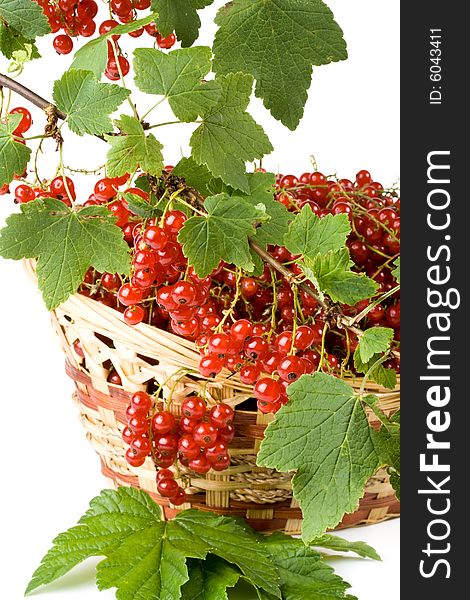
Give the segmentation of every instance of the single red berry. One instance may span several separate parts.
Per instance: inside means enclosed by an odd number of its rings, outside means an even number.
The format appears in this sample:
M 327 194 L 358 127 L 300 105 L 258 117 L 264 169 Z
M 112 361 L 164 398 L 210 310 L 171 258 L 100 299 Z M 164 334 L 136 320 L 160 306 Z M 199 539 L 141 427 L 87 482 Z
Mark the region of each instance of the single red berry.
M 173 434 L 165 434 L 155 439 L 156 447 L 158 451 L 164 456 L 175 455 L 178 449 L 178 437 Z
M 313 343 L 315 335 L 313 331 L 310 327 L 306 326 L 299 326 L 296 331 L 294 345 L 299 350 L 305 350 L 310 347 Z
M 160 411 L 155 413 L 152 419 L 152 429 L 155 434 L 159 435 L 163 435 L 167 434 L 173 430 L 176 424 L 174 416 L 168 411 Z
M 174 472 L 169 469 L 165 468 L 161 468 L 157 473 L 156 478 L 157 484 L 160 480 L 165 479 L 170 479 L 174 478 Z
M 132 448 L 128 448 L 125 455 L 126 460 L 130 466 L 134 467 L 138 467 L 142 466 L 145 462 L 146 458 L 144 455 L 140 454 L 136 454 Z
M 287 330 L 277 336 L 275 341 L 275 345 L 277 349 L 280 354 L 286 354 L 291 351 L 292 347 L 292 343 L 293 331 Z
M 217 333 L 210 336 L 208 340 L 208 350 L 211 354 L 222 355 L 227 353 L 231 345 L 231 339 L 229 335 L 224 333 Z
M 128 427 L 133 431 L 135 435 L 142 435 L 148 433 L 148 422 L 145 418 L 134 416 L 128 420 Z
M 157 36 L 157 45 L 162 49 L 169 49 L 175 44 L 176 40 L 176 34 L 172 33 L 166 37 L 162 37 L 159 33 Z
M 165 215 L 164 222 L 164 228 L 167 233 L 171 235 L 176 235 L 180 231 L 184 224 L 187 219 L 186 215 L 180 211 L 176 210 L 174 211 L 170 211 Z
M 125 443 L 129 445 L 135 437 L 135 435 L 133 431 L 127 426 L 123 429 L 122 434 L 122 438 Z
M 137 414 L 142 414 L 146 416 L 152 406 L 152 400 L 150 396 L 146 392 L 142 391 L 137 391 L 139 392 L 134 393 L 131 399 L 131 405 L 136 413 Z
M 166 469 L 174 464 L 176 459 L 176 454 L 162 455 L 161 453 L 157 452 L 154 456 L 154 461 L 157 467 L 164 469 Z
M 173 286 L 172 293 L 172 298 L 174 302 L 178 305 L 194 305 L 195 301 L 197 297 L 197 287 L 192 283 L 184 280 L 177 283 Z
M 229 454 L 227 454 L 223 456 L 220 456 L 218 460 L 214 463 L 212 463 L 212 469 L 217 472 L 224 471 L 228 468 L 230 467 L 231 461 Z
M 18 203 L 26 203 L 34 200 L 36 196 L 35 192 L 31 187 L 27 185 L 21 184 L 15 190 L 15 198 Z
M 194 420 L 202 420 L 206 412 L 206 404 L 203 399 L 197 396 L 191 396 L 184 400 L 181 406 L 181 413 L 182 415 Z
M 143 236 L 143 240 L 152 248 L 156 250 L 160 250 L 164 248 L 168 241 L 168 236 L 162 228 L 155 226 L 148 226 L 144 231 Z
M 136 436 L 132 441 L 130 445 L 133 451 L 137 454 L 145 456 L 149 455 L 151 451 L 151 446 L 150 441 L 147 437 L 141 436 Z
M 178 445 L 178 450 L 186 459 L 191 460 L 198 457 L 201 453 L 201 446 L 196 442 L 191 434 L 184 434 L 180 439 Z
M 141 289 L 133 286 L 127 283 L 121 286 L 118 293 L 118 298 L 121 304 L 125 306 L 129 306 L 137 304 L 141 302 L 143 298 L 143 293 Z
M 53 46 L 57 53 L 64 55 L 69 54 L 73 49 L 73 41 L 70 36 L 61 34 L 54 38 L 53 42 Z
M 211 465 L 205 456 L 202 455 L 198 457 L 189 461 L 189 468 L 195 472 L 202 475 L 207 473 L 211 469 Z
M 99 28 L 99 34 L 101 35 L 105 35 L 109 33 L 113 29 L 119 25 L 119 23 L 113 19 L 109 19 L 101 23 L 100 27 Z M 113 35 L 112 38 L 115 42 L 116 41 L 120 38 L 120 35 Z
M 282 390 L 281 386 L 278 381 L 271 378 L 266 377 L 258 380 L 254 387 L 254 394 L 257 399 L 258 400 L 271 403 L 278 401 L 281 395 Z
M 206 422 L 202 422 L 196 426 L 193 432 L 193 438 L 199 445 L 207 448 L 211 446 L 216 442 L 218 433 L 217 428 L 210 423 Z
M 250 385 L 255 383 L 258 378 L 260 374 L 260 368 L 256 365 L 244 365 L 240 370 L 240 380 L 245 384 Z
M 180 487 L 176 495 L 170 498 L 170 502 L 174 505 L 176 506 L 180 506 L 188 501 L 188 497 L 185 491 L 181 488 Z
M 216 405 L 211 408 L 210 415 L 210 420 L 215 427 L 220 429 L 232 424 L 234 417 L 234 411 L 232 407 L 226 404 L 222 403 Z
M 243 277 L 240 282 L 241 292 L 245 298 L 251 298 L 257 293 L 259 289 L 259 285 L 255 279 L 250 277 Z
M 111 291 L 117 291 L 121 284 L 121 280 L 118 274 L 103 273 L 101 280 L 101 284 L 106 290 Z
M 124 321 L 129 325 L 134 326 L 140 324 L 145 319 L 146 315 L 146 310 L 142 307 L 138 305 L 131 305 L 133 306 L 128 306 L 125 310 L 123 314 Z
M 284 380 L 290 383 L 294 381 L 300 377 L 304 372 L 304 366 L 301 358 L 294 355 L 284 357 L 280 362 L 277 369 L 280 377 Z
M 196 420 L 189 417 L 183 416 L 180 421 L 180 430 L 185 433 L 192 434 L 196 426 L 199 422 Z
M 365 170 L 360 170 L 356 175 L 356 183 L 358 187 L 363 187 L 371 183 L 372 182 L 372 178 L 369 172 Z
M 261 359 L 268 353 L 269 347 L 267 341 L 260 337 L 252 337 L 247 339 L 244 345 L 244 354 L 249 358 L 253 360 Z
M 261 364 L 263 372 L 271 374 L 276 371 L 279 363 L 282 360 L 283 356 L 280 352 L 270 352 L 262 359 Z
M 221 459 L 227 456 L 227 448 L 226 444 L 218 440 L 213 446 L 207 448 L 205 455 L 208 461 L 213 465 Z
M 213 355 L 209 355 L 201 358 L 199 365 L 199 370 L 202 376 L 214 378 L 222 369 L 223 367 L 223 360 L 217 356 Z
M 273 402 L 269 402 L 261 400 L 258 400 L 257 403 L 258 410 L 264 414 L 271 414 L 276 412 L 280 409 L 282 405 L 280 401 Z
M 230 444 L 233 440 L 235 436 L 235 429 L 233 425 L 227 425 L 226 427 L 219 429 L 218 434 L 217 441 L 219 441 L 225 443 L 226 445 Z
M 172 477 L 167 479 L 160 479 L 157 484 L 157 489 L 160 495 L 164 497 L 170 498 L 176 495 L 178 491 L 179 487 L 178 483 Z

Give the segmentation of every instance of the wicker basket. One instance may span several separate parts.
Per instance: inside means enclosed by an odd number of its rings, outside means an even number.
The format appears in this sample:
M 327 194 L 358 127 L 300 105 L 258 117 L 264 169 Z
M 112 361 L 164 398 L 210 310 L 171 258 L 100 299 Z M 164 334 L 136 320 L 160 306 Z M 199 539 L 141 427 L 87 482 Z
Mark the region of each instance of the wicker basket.
M 172 397 L 171 410 L 177 415 L 184 397 L 197 392 L 210 404 L 222 400 L 235 408 L 251 397 L 252 389 L 227 371 L 208 381 L 198 374 L 199 353 L 192 342 L 146 324 L 131 327 L 124 323 L 121 313 L 81 295 L 74 295 L 52 313 L 52 319 L 66 354 L 66 370 L 76 385 L 75 401 L 79 408 L 81 421 L 87 431 L 87 436 L 101 458 L 102 473 L 116 486 L 131 485 L 147 491 L 163 509 L 166 518 L 172 518 L 178 511 L 193 507 L 214 512 L 245 517 L 254 528 L 264 531 L 283 530 L 290 533 L 299 533 L 301 528 L 301 511 L 292 496 L 291 475 L 256 466 L 256 454 L 266 426 L 274 416 L 237 409 L 235 419 L 236 436 L 230 447 L 232 466 L 222 472 L 211 471 L 204 476 L 189 474 L 184 477 L 191 503 L 176 508 L 158 494 L 155 479 L 155 467 L 149 457 L 141 468 L 130 467 L 125 459 L 126 446 L 121 437 L 125 419 L 125 411 L 133 392 L 147 389 L 149 385 L 162 385 L 163 398 Z M 385 472 L 378 472 L 368 483 L 365 494 L 354 513 L 346 515 L 339 527 L 375 523 L 399 515 L 399 505 Z M 399 389 L 390 392 L 372 384 L 368 390 L 379 395 L 382 409 L 387 413 L 393 413 L 399 406 Z M 121 387 L 107 383 L 110 368 L 116 369 L 122 381 Z M 75 340 L 80 341 L 86 359 L 77 355 L 73 348 Z M 28 262 L 27 269 L 34 275 L 34 265 Z M 357 387 L 359 383 L 350 379 L 351 384 Z

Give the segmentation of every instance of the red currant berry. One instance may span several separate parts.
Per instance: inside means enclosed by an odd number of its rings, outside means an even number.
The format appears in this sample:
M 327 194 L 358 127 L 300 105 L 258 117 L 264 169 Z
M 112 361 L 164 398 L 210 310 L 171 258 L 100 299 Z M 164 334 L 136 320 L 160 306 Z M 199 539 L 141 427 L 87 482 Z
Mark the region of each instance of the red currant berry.
M 282 390 L 281 386 L 278 381 L 271 378 L 266 377 L 258 380 L 254 387 L 254 394 L 257 399 L 258 400 L 270 403 L 274 403 L 278 401 L 281 395 Z
M 211 408 L 210 415 L 210 420 L 213 425 L 218 428 L 223 428 L 228 425 L 232 424 L 234 417 L 234 411 L 232 407 L 226 404 L 222 403 L 216 405 Z
M 255 279 L 249 277 L 245 277 L 241 279 L 240 285 L 242 294 L 246 298 L 251 298 L 259 291 L 259 286 Z
M 18 203 L 26 203 L 34 200 L 36 196 L 35 192 L 30 186 L 21 184 L 15 190 L 15 198 Z
M 156 446 L 157 450 L 161 455 L 166 456 L 172 456 L 176 455 L 178 448 L 178 437 L 173 434 L 165 434 L 155 439 Z
M 230 467 L 231 461 L 230 457 L 227 453 L 225 456 L 220 456 L 218 460 L 214 463 L 212 463 L 212 469 L 217 472 L 224 471 L 228 468 Z
M 162 37 L 159 33 L 157 36 L 157 45 L 162 49 L 169 49 L 174 45 L 176 41 L 176 37 L 174 33 L 172 33 L 166 37 Z
M 152 400 L 150 396 L 146 392 L 142 391 L 137 391 L 139 392 L 134 393 L 131 399 L 131 405 L 134 409 L 136 414 L 142 414 L 146 416 L 152 406 Z
M 143 298 L 143 294 L 142 290 L 136 287 L 131 286 L 131 284 L 124 284 L 119 290 L 118 294 L 118 298 L 121 304 L 125 306 L 129 306 L 140 303 Z
M 146 310 L 142 307 L 138 305 L 133 305 L 126 308 L 123 314 L 124 321 L 131 326 L 135 326 L 141 323 L 145 319 L 146 315 Z
M 28 131 L 32 124 L 32 118 L 31 114 L 27 108 L 21 107 L 16 107 L 9 112 L 10 115 L 14 115 L 17 114 L 21 115 L 21 119 L 18 125 L 14 131 L 14 135 L 19 135 L 24 133 Z
M 162 228 L 155 226 L 150 226 L 145 229 L 143 236 L 143 240 L 152 248 L 156 250 L 160 250 L 164 248 L 168 241 L 168 236 Z
M 198 457 L 201 453 L 201 448 L 199 444 L 195 441 L 192 435 L 186 434 L 181 437 L 178 444 L 178 450 L 186 459 L 191 460 Z
M 140 454 L 136 454 L 133 449 L 129 448 L 128 448 L 125 456 L 126 460 L 130 466 L 134 467 L 138 467 L 142 466 L 145 462 L 146 458 L 144 455 Z
M 199 445 L 207 448 L 211 446 L 216 442 L 218 433 L 217 428 L 208 422 L 202 422 L 196 426 L 193 432 L 193 438 Z
M 197 297 L 197 290 L 195 285 L 187 281 L 180 281 L 173 286 L 172 293 L 172 298 L 174 302 L 178 305 L 194 305 L 195 301 Z
M 285 381 L 292 382 L 299 378 L 304 372 L 304 366 L 301 358 L 294 355 L 285 357 L 279 364 L 278 367 L 278 372 L 280 377 Z
M 151 446 L 150 442 L 148 438 L 143 436 L 136 436 L 132 441 L 130 445 L 134 453 L 139 454 L 144 456 L 148 456 L 151 451 Z
M 185 491 L 181 488 L 180 487 L 176 495 L 170 498 L 170 502 L 175 506 L 180 506 L 185 503 L 188 502 L 188 497 Z
M 211 465 L 205 456 L 203 455 L 191 460 L 189 463 L 189 468 L 193 471 L 197 473 L 202 475 L 207 473 L 211 469 Z
M 207 449 L 205 455 L 207 459 L 212 465 L 219 461 L 227 456 L 227 447 L 225 443 L 218 441 L 212 446 Z
M 169 433 L 174 429 L 176 424 L 174 416 L 170 412 L 166 411 L 160 411 L 155 413 L 152 419 L 152 431 L 156 434 L 161 435 L 165 435 Z
M 243 352 L 244 351 L 245 356 L 253 360 L 261 359 L 268 353 L 269 347 L 267 341 L 260 337 L 252 337 L 245 341 Z
M 313 331 L 310 327 L 306 326 L 299 326 L 296 331 L 294 346 L 299 350 L 305 350 L 310 347 L 313 343 L 315 335 Z
M 231 339 L 229 335 L 224 333 L 216 333 L 209 337 L 208 342 L 208 351 L 212 354 L 222 355 L 226 354 L 229 350 L 231 345 Z
M 56 36 L 53 41 L 53 46 L 58 54 L 66 55 L 70 53 L 73 49 L 73 41 L 71 37 L 67 35 L 61 35 Z
M 178 234 L 187 219 L 186 215 L 182 211 L 175 210 L 167 213 L 164 219 L 164 228 L 167 233 L 171 235 L 175 235 Z
M 181 406 L 181 414 L 184 416 L 194 420 L 202 420 L 206 413 L 206 405 L 203 399 L 197 396 L 191 396 L 184 400 Z
M 129 428 L 133 431 L 135 435 L 142 435 L 148 433 L 148 423 L 146 419 L 139 416 L 134 416 L 128 420 L 128 424 Z
M 161 468 L 157 473 L 156 478 L 157 484 L 160 480 L 165 479 L 170 479 L 174 478 L 174 474 L 172 470 L 165 468 Z
M 253 324 L 249 321 L 245 319 L 241 319 L 234 322 L 230 329 L 230 334 L 233 339 L 239 342 L 244 342 L 246 338 L 250 337 L 253 332 Z
M 235 436 L 235 429 L 233 425 L 227 425 L 226 427 L 219 429 L 218 434 L 217 440 L 226 444 L 230 444 L 233 440 Z
M 250 385 L 254 384 L 258 378 L 261 372 L 259 367 L 256 365 L 246 365 L 240 368 L 240 378 L 241 382 L 245 384 Z
M 167 479 L 160 479 L 157 484 L 157 489 L 160 495 L 164 497 L 170 498 L 176 495 L 178 491 L 179 487 L 178 483 L 172 477 Z
M 278 335 L 275 341 L 275 345 L 277 349 L 280 354 L 286 354 L 290 352 L 292 348 L 292 343 L 293 331 L 287 330 L 282 333 Z
M 135 437 L 135 435 L 133 431 L 127 426 L 123 429 L 122 434 L 122 438 L 125 443 L 129 445 Z
M 198 423 L 198 421 L 189 417 L 183 416 L 180 421 L 180 430 L 185 433 L 192 434 L 195 428 Z
M 217 356 L 213 355 L 209 355 L 201 358 L 199 365 L 199 370 L 202 376 L 214 378 L 222 369 L 223 367 L 223 360 Z

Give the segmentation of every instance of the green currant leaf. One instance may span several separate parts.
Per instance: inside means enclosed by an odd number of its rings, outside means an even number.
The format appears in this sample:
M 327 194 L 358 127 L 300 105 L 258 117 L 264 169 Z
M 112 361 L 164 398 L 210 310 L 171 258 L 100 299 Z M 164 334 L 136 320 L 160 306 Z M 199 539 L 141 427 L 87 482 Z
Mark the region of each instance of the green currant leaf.
M 204 561 L 192 560 L 188 561 L 189 573 L 189 581 L 181 588 L 182 596 L 182 600 L 228 600 L 226 589 L 234 587 L 240 578 L 241 572 L 235 567 L 222 559 L 212 555 L 208 555 Z
M 323 255 L 318 255 L 313 258 L 305 257 L 302 267 L 305 274 L 320 291 L 329 295 L 333 301 L 350 305 L 354 305 L 362 299 L 371 297 L 378 289 L 377 283 L 373 280 L 365 275 L 356 273 L 350 270 L 351 263 L 348 250 L 345 248 L 334 252 L 331 251 Z
M 257 81 L 255 92 L 276 119 L 280 120 L 291 129 L 296 128 L 302 116 L 312 75 L 312 67 L 346 59 L 347 53 L 342 31 L 335 21 L 332 13 L 322 0 L 234 0 L 219 10 L 215 23 L 219 26 L 214 43 L 214 70 L 218 75 L 240 71 L 252 74 Z
M 400 282 L 400 257 L 398 257 L 394 262 L 393 264 L 395 267 L 396 268 L 391 271 L 392 274 L 396 279 L 399 284 Z
M 21 175 L 26 168 L 31 154 L 31 149 L 24 144 L 16 141 L 13 133 L 20 123 L 22 116 L 18 114 L 14 114 L 9 116 L 6 122 L 0 121 L 0 187 L 11 182 L 15 175 Z
M 162 521 L 160 509 L 145 492 L 129 487 L 122 487 L 117 491 L 106 490 L 93 500 L 88 511 L 76 526 L 56 538 L 52 549 L 46 554 L 26 590 L 26 594 L 59 578 L 88 557 L 95 556 L 106 557 L 97 565 L 97 583 L 100 590 L 115 588 L 117 600 L 176 600 L 181 597 L 181 588 L 189 579 L 186 558 L 203 559 L 210 553 L 236 565 L 253 585 L 276 597 L 280 597 L 276 568 L 269 563 L 269 556 L 255 536 L 241 520 L 219 516 L 194 510 L 184 511 L 171 521 Z
M 167 53 L 154 49 L 141 48 L 134 51 L 134 68 L 136 85 L 140 90 L 149 94 L 161 95 L 167 98 L 174 114 L 180 120 L 186 122 L 195 121 L 198 117 L 211 111 L 217 104 L 221 95 L 221 89 L 218 83 L 212 81 L 206 82 L 202 80 L 211 68 L 211 50 L 207 47 L 196 47 L 176 50 Z
M 231 197 L 226 194 L 206 198 L 204 206 L 208 214 L 204 216 L 194 216 L 187 220 L 180 231 L 178 239 L 183 246 L 184 254 L 199 276 L 204 277 L 211 273 L 218 265 L 221 260 L 234 264 L 248 272 L 253 272 L 254 266 L 250 252 L 248 237 L 255 235 L 255 224 L 268 218 L 263 205 L 254 206 L 242 197 Z
M 310 206 L 306 205 L 302 209 L 294 218 L 284 239 L 285 246 L 291 253 L 312 256 L 319 254 L 325 254 L 330 251 L 336 251 L 345 247 L 347 236 L 352 232 L 347 214 L 330 215 L 320 218 L 311 210 Z
M 159 200 L 151 193 L 148 201 L 144 199 L 139 195 L 127 192 L 120 194 L 127 204 L 130 211 L 134 214 L 143 218 L 148 219 L 153 218 L 162 214 L 162 210 L 159 204 Z
M 108 58 L 108 39 L 115 35 L 125 35 L 149 24 L 155 21 L 157 16 L 154 12 L 146 17 L 124 24 L 119 25 L 109 32 L 91 40 L 83 46 L 75 53 L 73 61 L 70 68 L 75 69 L 80 69 L 92 71 L 97 78 L 100 79 L 105 70 Z
M 151 175 L 158 176 L 162 173 L 163 165 L 162 144 L 151 134 L 146 136 L 142 125 L 136 118 L 125 115 L 121 115 L 120 119 L 116 123 L 123 135 L 115 136 L 106 136 L 106 140 L 111 144 L 111 148 L 108 153 L 107 157 L 108 161 L 107 165 L 109 177 L 116 177 L 132 172 L 139 167 L 145 172 Z
M 192 157 L 198 164 L 205 165 L 215 177 L 222 179 L 224 183 L 238 190 L 249 193 L 249 185 L 245 170 L 245 162 L 260 159 L 266 154 L 272 151 L 272 146 L 263 130 L 245 110 L 248 105 L 253 83 L 252 76 L 241 73 L 234 73 L 214 80 L 221 85 L 222 93 L 218 104 L 211 110 L 204 113 L 202 123 L 191 136 Z
M 288 387 L 289 401 L 276 415 L 276 420 L 267 427 L 257 460 L 258 465 L 277 469 L 283 472 L 294 470 L 293 487 L 294 497 L 299 501 L 303 514 L 302 537 L 305 542 L 309 542 L 329 528 L 335 527 L 346 512 L 354 512 L 363 493 L 366 482 L 382 465 L 361 400 L 347 383 L 333 376 L 322 373 L 304 375 Z
M 295 539 L 282 533 L 275 533 L 263 539 L 263 544 L 270 554 L 271 559 L 278 569 L 283 600 L 304 600 L 308 599 L 329 600 L 337 600 L 347 598 L 345 594 L 350 585 L 333 572 L 332 568 L 326 564 L 319 553 L 306 545 L 299 539 Z
M 188 185 L 198 191 L 203 196 L 208 196 L 226 191 L 225 187 L 216 191 L 215 194 L 212 190 L 211 182 L 214 180 L 213 176 L 206 166 L 197 164 L 191 157 L 187 158 L 183 157 L 174 168 L 172 172 L 172 175 L 183 178 Z M 223 184 L 220 179 L 219 181 Z
M 375 354 L 384 352 L 388 350 L 393 339 L 394 333 L 393 329 L 381 327 L 373 327 L 366 330 L 360 338 L 356 351 L 358 352 L 363 363 L 367 363 Z
M 355 368 L 360 373 L 368 373 L 374 364 L 376 364 L 375 368 L 370 371 L 369 376 L 370 380 L 388 389 L 394 389 L 396 385 L 397 379 L 395 370 L 390 368 L 386 368 L 379 362 L 383 355 L 380 353 L 374 354 L 368 362 L 364 363 L 361 359 L 360 354 L 356 348 L 353 356 Z
M 52 310 L 76 292 L 90 266 L 101 272 L 107 272 L 128 274 L 130 269 L 129 247 L 124 241 L 122 231 L 114 225 L 115 219 L 105 207 L 92 206 L 76 211 L 69 209 L 61 200 L 45 198 L 21 205 L 21 213 L 11 215 L 7 220 L 7 226 L 0 231 L 0 255 L 9 259 L 38 258 L 37 267 L 38 284 L 48 309 Z
M 50 33 L 50 28 L 47 19 L 38 3 L 31 0 L 1 0 L 0 5 L 0 16 L 10 25 L 14 28 L 28 40 L 33 40 L 37 37 Z
M 213 3 L 214 0 L 153 0 L 152 5 L 152 9 L 158 13 L 158 28 L 162 35 L 166 36 L 170 34 L 174 31 L 183 48 L 190 46 L 194 43 L 198 36 L 201 23 L 197 10 L 201 9 Z
M 398 499 L 400 499 L 400 412 L 398 411 L 389 421 L 384 423 L 376 434 L 378 446 L 381 450 L 384 462 L 389 465 L 390 481 Z
M 24 63 L 28 60 L 39 58 L 40 56 L 36 45 L 25 37 L 18 31 L 6 23 L 0 21 L 0 52 L 8 59 L 12 59 L 18 62 Z
M 380 561 L 381 559 L 376 550 L 367 544 L 367 543 L 359 541 L 359 542 L 350 541 L 335 535 L 325 534 L 317 537 L 311 541 L 311 546 L 324 548 L 338 552 L 352 552 L 363 558 L 369 558 L 375 560 Z
M 67 123 L 72 131 L 81 136 L 85 134 L 100 135 L 111 132 L 113 128 L 109 115 L 115 111 L 130 94 L 129 90 L 114 84 L 106 84 L 98 82 L 91 71 L 72 69 L 64 73 L 61 79 L 55 82 L 53 96 L 55 102 L 59 109 L 67 114 Z

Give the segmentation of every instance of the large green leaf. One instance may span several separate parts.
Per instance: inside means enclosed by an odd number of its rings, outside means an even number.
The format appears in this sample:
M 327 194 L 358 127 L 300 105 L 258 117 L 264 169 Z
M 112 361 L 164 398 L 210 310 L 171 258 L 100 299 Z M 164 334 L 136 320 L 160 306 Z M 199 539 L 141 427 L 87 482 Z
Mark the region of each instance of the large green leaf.
M 193 510 L 181 512 L 174 520 L 167 522 L 161 520 L 160 509 L 145 492 L 128 487 L 122 487 L 117 491 L 106 490 L 92 501 L 89 510 L 76 526 L 56 538 L 53 547 L 46 555 L 27 588 L 28 593 L 59 578 L 79 563 L 91 556 L 106 556 L 97 566 L 97 582 L 100 589 L 117 588 L 116 594 L 117 600 L 178 600 L 181 596 L 181 587 L 189 580 L 187 558 L 204 558 L 210 553 L 237 566 L 245 577 L 257 588 L 280 599 L 277 570 L 269 561 L 269 555 L 243 521 Z
M 11 259 L 38 258 L 37 268 L 38 282 L 48 309 L 53 309 L 75 292 L 83 281 L 87 269 L 92 266 L 101 272 L 115 272 L 127 274 L 130 268 L 130 258 L 128 245 L 124 241 L 122 231 L 114 225 L 115 219 L 105 207 L 92 206 L 76 211 L 69 209 L 61 200 L 45 198 L 21 205 L 21 213 L 11 215 L 7 220 L 7 226 L 0 231 L 0 255 Z
M 335 21 L 332 13 L 322 0 L 234 0 L 219 10 L 216 20 L 219 27 L 214 44 L 214 69 L 217 75 L 240 71 L 252 74 L 257 81 L 256 95 L 262 99 L 275 118 L 280 120 L 291 129 L 295 129 L 302 116 L 312 75 L 312 65 L 322 65 L 347 58 L 346 46 L 341 29 Z
M 184 254 L 199 276 L 204 277 L 209 274 L 217 267 L 221 260 L 232 263 L 250 273 L 254 267 L 250 251 L 248 237 L 255 235 L 255 223 L 264 221 L 267 217 L 264 206 L 254 206 L 242 197 L 229 196 L 225 193 L 205 199 L 204 206 L 207 212 L 207 216 L 194 216 L 187 220 L 180 232 L 178 238 L 183 247 Z
M 373 435 L 360 399 L 349 385 L 341 380 L 323 373 L 316 373 L 312 375 L 305 375 L 288 387 L 289 401 L 276 415 L 276 420 L 267 427 L 258 457 L 258 464 L 282 471 L 296 471 L 293 481 L 293 494 L 300 503 L 303 515 L 302 538 L 307 542 L 338 524 L 345 513 L 354 511 L 364 491 L 365 483 L 382 464 L 374 443 Z
M 182 600 L 228 600 L 226 589 L 235 586 L 241 575 L 241 571 L 226 561 L 215 556 L 208 555 L 204 561 L 193 560 L 188 561 L 189 571 L 189 579 L 182 589 Z
M 214 0 L 152 0 L 152 7 L 158 14 L 158 28 L 162 35 L 166 36 L 174 31 L 181 42 L 182 47 L 187 47 L 192 45 L 198 36 L 199 30 L 201 23 L 197 10 L 201 9 L 213 3 Z
M 221 85 L 221 97 L 216 106 L 203 114 L 202 123 L 191 136 L 192 157 L 198 164 L 205 165 L 215 177 L 222 179 L 224 183 L 238 190 L 249 193 L 249 186 L 245 170 L 245 163 L 256 159 L 260 159 L 266 154 L 272 151 L 272 146 L 263 130 L 245 110 L 248 105 L 253 83 L 252 77 L 243 73 L 237 73 L 218 78 L 214 80 Z
M 211 111 L 217 104 L 220 98 L 221 90 L 220 85 L 213 81 L 207 82 L 203 81 L 204 76 L 211 70 L 211 50 L 207 47 L 194 47 L 196 48 L 180 49 L 167 53 L 154 49 L 139 48 L 135 52 L 134 67 L 136 75 L 135 80 L 138 88 L 142 91 L 151 94 L 160 95 L 167 98 L 174 114 L 179 119 L 186 122 L 191 122 L 196 120 L 198 116 Z
M 347 214 L 330 215 L 320 218 L 311 210 L 310 206 L 306 205 L 302 209 L 295 217 L 291 223 L 288 231 L 284 239 L 285 245 L 291 253 L 312 256 L 338 250 L 345 247 L 347 236 L 352 232 Z
M 394 334 L 394 330 L 390 328 L 380 327 L 371 327 L 365 331 L 363 335 L 360 338 L 356 350 L 359 354 L 362 362 L 367 363 L 375 354 L 379 354 L 388 350 L 393 339 Z
M 40 57 L 37 47 L 31 40 L 29 40 L 18 31 L 4 22 L 0 22 L 0 52 L 8 59 L 12 59 L 21 63 Z
M 61 79 L 55 82 L 53 96 L 55 102 L 59 109 L 67 114 L 67 122 L 71 130 L 80 135 L 88 134 L 95 135 L 100 135 L 111 132 L 113 128 L 110 116 L 130 94 L 129 90 L 114 84 L 106 84 L 98 82 L 91 71 L 73 69 L 65 72 Z
M 163 147 L 159 141 L 151 134 L 146 135 L 142 125 L 136 118 L 125 115 L 121 115 L 120 120 L 115 122 L 121 131 L 122 135 L 116 136 L 106 136 L 107 141 L 112 145 L 107 155 L 108 161 L 107 165 L 109 177 L 117 177 L 127 173 L 131 173 L 138 167 L 150 175 L 159 176 L 163 168 L 163 158 L 162 151 Z

